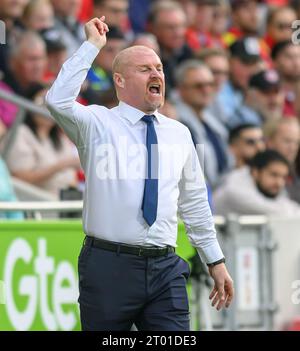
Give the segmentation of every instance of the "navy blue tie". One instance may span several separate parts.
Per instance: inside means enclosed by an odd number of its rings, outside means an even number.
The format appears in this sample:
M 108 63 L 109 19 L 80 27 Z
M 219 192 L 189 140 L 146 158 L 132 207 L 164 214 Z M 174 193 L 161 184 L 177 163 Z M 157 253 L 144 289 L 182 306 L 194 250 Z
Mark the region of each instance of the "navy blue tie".
M 142 206 L 143 216 L 145 220 L 148 224 L 150 226 L 154 223 L 157 217 L 158 191 L 158 158 L 157 137 L 153 122 L 154 122 L 155 115 L 145 115 L 141 120 L 147 124 L 147 130 L 146 143 L 148 159 L 147 166 L 147 176 L 145 182 L 144 192 Z

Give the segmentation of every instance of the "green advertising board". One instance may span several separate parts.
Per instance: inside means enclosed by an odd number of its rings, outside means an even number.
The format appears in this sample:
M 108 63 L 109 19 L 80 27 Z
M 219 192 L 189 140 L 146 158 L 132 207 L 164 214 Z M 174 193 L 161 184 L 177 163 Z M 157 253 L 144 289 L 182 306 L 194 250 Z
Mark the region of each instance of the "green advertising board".
M 12 221 L 0 222 L 0 330 L 80 330 L 79 310 L 77 301 L 78 295 L 77 259 L 84 237 L 81 222 L 77 221 Z M 184 231 L 184 226 L 180 224 L 179 229 L 177 254 L 186 259 L 192 256 L 195 252 L 189 243 Z

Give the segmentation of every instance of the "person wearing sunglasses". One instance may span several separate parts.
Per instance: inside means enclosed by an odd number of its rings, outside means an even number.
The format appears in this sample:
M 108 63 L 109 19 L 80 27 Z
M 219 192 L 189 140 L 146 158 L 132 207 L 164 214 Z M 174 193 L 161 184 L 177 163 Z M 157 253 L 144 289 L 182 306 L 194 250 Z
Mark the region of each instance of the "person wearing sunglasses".
M 262 129 L 260 126 L 253 124 L 242 124 L 230 130 L 229 139 L 229 146 L 232 157 L 232 164 L 234 168 L 239 168 L 244 166 L 248 164 L 251 159 L 259 152 L 265 150 L 265 142 Z
M 267 16 L 266 23 L 266 34 L 264 39 L 271 51 L 274 46 L 278 42 L 291 39 L 293 29 L 292 28 L 292 23 L 297 19 L 297 15 L 294 9 L 288 6 L 282 7 L 276 7 L 270 10 Z
M 199 157 L 203 167 L 205 176 L 211 187 L 215 187 L 219 183 L 220 177 L 228 170 L 228 151 L 227 140 L 228 134 L 227 130 L 219 120 L 217 116 L 213 115 L 208 109 L 213 101 L 215 94 L 215 82 L 214 77 L 209 67 L 196 59 L 186 61 L 179 66 L 176 73 L 177 89 L 177 93 L 173 97 L 180 121 L 188 127 L 192 135 L 194 143 L 196 144 Z

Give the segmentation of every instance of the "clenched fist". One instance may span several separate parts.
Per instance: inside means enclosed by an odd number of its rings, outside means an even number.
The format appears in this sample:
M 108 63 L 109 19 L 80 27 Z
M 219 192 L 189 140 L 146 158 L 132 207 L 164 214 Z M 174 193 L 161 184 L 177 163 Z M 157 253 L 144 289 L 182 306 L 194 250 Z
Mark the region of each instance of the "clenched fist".
M 94 18 L 85 24 L 85 30 L 86 36 L 88 41 L 95 45 L 99 50 L 106 45 L 106 34 L 109 30 L 107 24 L 103 22 L 105 21 L 105 16 L 103 16 L 99 19 L 100 18 Z

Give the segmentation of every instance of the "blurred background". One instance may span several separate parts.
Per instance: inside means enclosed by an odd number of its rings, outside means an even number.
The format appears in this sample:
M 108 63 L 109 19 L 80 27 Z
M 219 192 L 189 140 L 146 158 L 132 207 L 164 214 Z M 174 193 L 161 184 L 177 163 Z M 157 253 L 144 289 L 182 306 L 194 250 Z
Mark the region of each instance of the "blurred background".
M 84 23 L 93 17 L 105 15 L 110 29 L 107 35 L 107 43 L 95 60 L 80 91 L 78 101 L 84 105 L 101 104 L 111 108 L 118 104 L 113 85 L 111 64 L 118 51 L 132 45 L 145 45 L 156 51 L 163 63 L 166 82 L 166 101 L 160 112 L 185 124 L 190 130 L 205 176 L 211 208 L 228 265 L 236 286 L 236 298 L 232 308 L 218 314 L 210 308 L 208 297 L 211 282 L 204 267 L 186 238 L 183 225 L 179 222 L 178 253 L 190 263 L 192 273 L 188 285 L 193 330 L 300 330 L 300 44 L 300 0 L 56 0 L 0 0 L 0 257 L 0 330 L 71 330 L 80 328 L 77 301 L 77 258 L 83 238 L 80 220 L 85 180 L 76 148 L 52 119 L 44 104 L 45 94 L 57 76 L 64 61 L 74 53 L 85 40 Z

